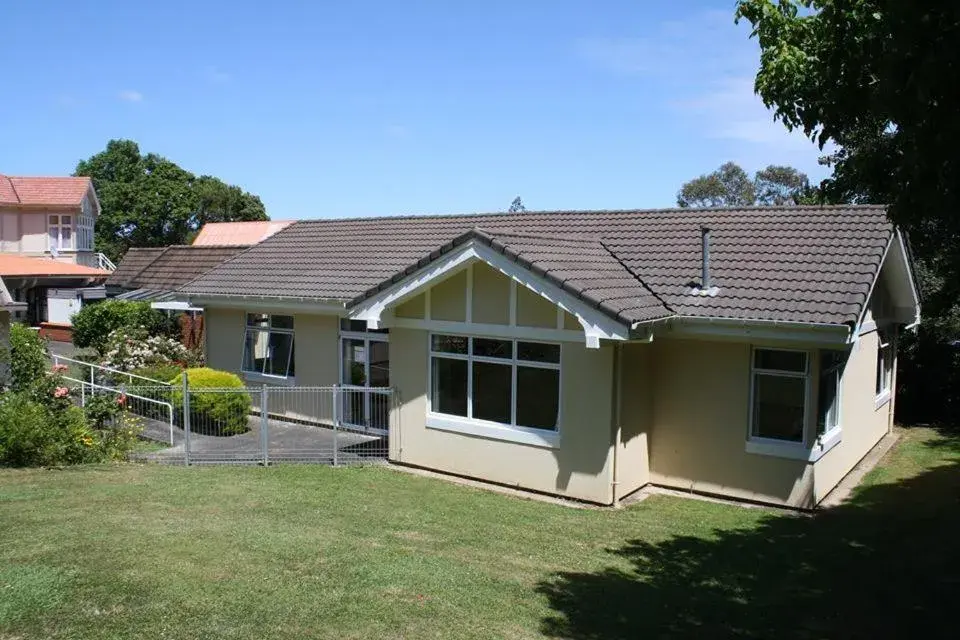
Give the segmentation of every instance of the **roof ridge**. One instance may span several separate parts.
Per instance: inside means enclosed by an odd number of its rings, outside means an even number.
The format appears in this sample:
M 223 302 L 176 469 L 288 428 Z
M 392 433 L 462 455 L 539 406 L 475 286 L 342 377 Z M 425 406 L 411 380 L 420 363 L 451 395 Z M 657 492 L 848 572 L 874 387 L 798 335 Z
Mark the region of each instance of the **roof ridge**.
M 693 208 L 671 207 L 628 209 L 576 209 L 530 210 L 522 212 L 507 212 L 503 211 L 485 212 L 481 211 L 437 214 L 404 214 L 294 219 L 292 226 L 299 224 L 320 224 L 350 222 L 412 219 L 416 220 L 461 219 L 473 217 L 524 217 L 546 215 L 598 215 L 676 213 L 684 212 L 707 213 L 716 213 L 736 211 L 796 211 L 854 209 L 862 210 L 883 209 L 889 206 L 884 204 L 835 204 L 833 205 L 781 205 L 777 206 L 757 205 L 738 207 L 715 207 Z
M 494 237 L 505 236 L 550 240 L 556 240 L 568 242 L 596 243 L 601 241 L 600 237 L 583 238 L 572 236 L 566 236 L 551 234 L 542 234 L 527 232 L 508 230 L 494 232 L 482 227 L 475 227 L 480 229 Z

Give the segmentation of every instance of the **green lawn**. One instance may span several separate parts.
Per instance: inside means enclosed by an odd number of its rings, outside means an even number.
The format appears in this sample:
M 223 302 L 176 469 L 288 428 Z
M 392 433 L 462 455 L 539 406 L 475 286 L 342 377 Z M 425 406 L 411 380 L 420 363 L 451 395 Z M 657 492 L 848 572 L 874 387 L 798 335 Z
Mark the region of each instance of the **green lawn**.
M 52 470 L 0 470 L 0 638 L 521 638 L 542 636 L 584 638 L 712 637 L 725 636 L 788 638 L 922 636 L 950 622 L 960 588 L 960 440 L 927 429 L 905 430 L 901 444 L 867 480 L 852 504 L 811 517 L 659 496 L 620 511 L 575 509 L 513 498 L 380 468 L 334 469 L 319 466 L 182 468 L 135 464 Z

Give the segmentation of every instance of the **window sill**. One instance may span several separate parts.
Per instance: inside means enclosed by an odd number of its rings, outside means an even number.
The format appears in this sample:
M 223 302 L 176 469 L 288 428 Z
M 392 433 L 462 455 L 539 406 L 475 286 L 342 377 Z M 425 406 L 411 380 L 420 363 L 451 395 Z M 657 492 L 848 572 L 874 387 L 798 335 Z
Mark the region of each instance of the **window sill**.
M 746 453 L 810 462 L 816 462 L 831 449 L 841 442 L 842 429 L 838 426 L 818 437 L 811 449 L 801 443 L 782 441 L 772 439 L 754 438 L 746 441 Z
M 242 378 L 249 382 L 254 382 L 278 386 L 293 386 L 297 383 L 294 377 L 288 377 L 276 376 L 253 372 L 247 372 L 245 371 L 240 374 Z
M 478 437 L 554 449 L 559 448 L 560 442 L 560 436 L 559 432 L 502 425 L 474 420 L 461 417 L 429 413 L 426 417 L 426 428 L 457 433 Z
M 890 402 L 892 393 L 889 390 L 875 397 L 875 410 L 878 410 L 883 407 Z

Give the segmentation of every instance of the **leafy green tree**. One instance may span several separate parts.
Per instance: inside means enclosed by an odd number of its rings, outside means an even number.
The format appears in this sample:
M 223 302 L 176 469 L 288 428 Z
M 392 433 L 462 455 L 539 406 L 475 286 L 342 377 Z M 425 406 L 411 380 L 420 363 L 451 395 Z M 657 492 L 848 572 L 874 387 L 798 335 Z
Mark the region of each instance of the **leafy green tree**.
M 526 208 L 522 201 L 521 197 L 517 195 L 511 203 L 510 207 L 508 208 L 508 212 L 511 213 L 525 212 Z
M 700 176 L 682 185 L 677 197 L 679 207 L 737 207 L 762 205 L 808 204 L 818 202 L 818 190 L 811 187 L 807 175 L 794 168 L 786 166 L 771 165 L 757 172 L 752 180 L 744 169 L 733 162 L 727 162 L 714 172 Z
M 890 218 L 908 232 L 918 265 L 917 274 L 924 300 L 924 322 L 916 339 L 910 337 L 901 364 L 902 382 L 908 387 L 932 390 L 931 398 L 957 395 L 956 386 L 944 387 L 944 381 L 958 381 L 957 364 L 934 365 L 932 353 L 940 361 L 947 343 L 960 337 L 960 316 L 956 302 L 960 297 L 960 192 L 960 90 L 960 4 L 952 0 L 913 3 L 884 0 L 738 0 L 735 19 L 748 21 L 761 49 L 761 60 L 754 87 L 765 103 L 789 129 L 799 129 L 822 146 L 832 141 L 839 150 L 828 158 L 834 174 L 821 185 L 824 199 L 830 202 L 871 202 L 888 204 Z M 898 411 L 913 402 L 897 402 Z
M 151 153 L 142 155 L 136 142 L 129 140 L 111 140 L 104 151 L 78 163 L 75 175 L 92 177 L 103 210 L 96 223 L 95 238 L 98 249 L 116 261 L 132 246 L 165 246 L 184 243 L 206 222 L 257 220 L 267 219 L 263 205 L 258 197 L 210 176 L 195 176 L 164 157 Z

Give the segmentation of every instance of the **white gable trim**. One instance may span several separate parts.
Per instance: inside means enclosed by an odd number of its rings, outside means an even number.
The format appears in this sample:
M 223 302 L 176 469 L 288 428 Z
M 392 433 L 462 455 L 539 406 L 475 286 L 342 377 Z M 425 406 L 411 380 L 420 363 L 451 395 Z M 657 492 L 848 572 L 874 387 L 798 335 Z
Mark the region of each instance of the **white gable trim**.
M 462 270 L 475 261 L 482 261 L 517 283 L 526 287 L 577 318 L 583 328 L 586 346 L 590 348 L 598 348 L 600 339 L 629 340 L 629 327 L 612 319 L 570 293 L 534 274 L 516 262 L 480 242 L 470 240 L 462 246 L 410 275 L 379 293 L 355 305 L 348 313 L 351 319 L 365 320 L 370 328 L 379 328 L 385 311 L 413 297 Z M 513 305 L 511 295 L 511 310 L 514 314 Z
M 896 302 L 905 304 L 896 304 L 897 310 L 912 318 L 907 324 L 907 329 L 917 327 L 920 322 L 920 301 L 907 251 L 904 237 L 899 230 L 895 230 L 883 254 L 879 267 L 871 284 L 855 329 L 851 334 L 851 341 L 856 341 L 859 335 L 864 332 L 864 320 L 875 292 L 878 283 L 883 276 L 888 265 L 901 271 L 901 279 L 906 281 L 909 286 L 905 288 L 909 293 L 906 300 L 902 300 L 903 296 Z M 896 296 L 898 292 L 891 291 L 891 296 Z

